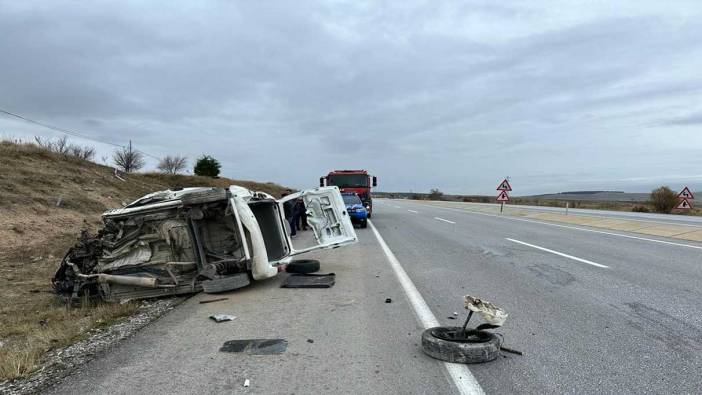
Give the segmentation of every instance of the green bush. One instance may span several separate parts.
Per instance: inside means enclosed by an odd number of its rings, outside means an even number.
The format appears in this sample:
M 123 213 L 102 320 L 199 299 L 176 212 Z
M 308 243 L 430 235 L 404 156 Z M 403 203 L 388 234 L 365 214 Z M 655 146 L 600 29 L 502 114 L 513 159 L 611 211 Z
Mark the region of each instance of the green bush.
M 669 213 L 676 207 L 679 202 L 679 200 L 676 193 L 666 186 L 662 186 L 652 191 L 650 197 L 651 203 L 655 211 L 661 213 Z
M 194 168 L 195 175 L 201 176 L 216 177 L 219 175 L 221 166 L 219 162 L 214 158 L 208 155 L 204 155 L 198 159 Z
M 442 200 L 443 194 L 438 188 L 434 188 L 430 190 L 429 197 L 430 200 Z

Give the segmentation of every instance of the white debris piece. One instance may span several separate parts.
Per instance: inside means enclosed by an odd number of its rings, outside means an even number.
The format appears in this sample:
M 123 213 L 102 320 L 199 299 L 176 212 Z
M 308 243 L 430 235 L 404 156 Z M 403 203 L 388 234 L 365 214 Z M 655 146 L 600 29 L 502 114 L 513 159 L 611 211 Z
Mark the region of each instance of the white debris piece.
M 244 387 L 249 387 L 250 383 L 250 380 L 248 379 L 246 379 L 244 383 Z
M 508 316 L 506 311 L 488 301 L 482 300 L 478 298 L 467 295 L 465 297 L 465 308 L 477 313 L 488 323 L 497 326 L 502 326 L 506 320 Z
M 215 314 L 208 317 L 219 323 L 220 322 L 230 321 L 235 320 L 236 316 L 225 314 Z

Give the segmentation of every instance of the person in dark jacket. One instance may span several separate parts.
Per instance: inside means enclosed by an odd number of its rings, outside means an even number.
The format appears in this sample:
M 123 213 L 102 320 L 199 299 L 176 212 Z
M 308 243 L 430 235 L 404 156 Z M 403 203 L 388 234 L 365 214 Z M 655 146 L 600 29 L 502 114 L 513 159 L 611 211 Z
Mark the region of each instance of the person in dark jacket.
M 308 228 L 307 218 L 306 207 L 305 207 L 303 199 L 299 198 L 298 201 L 296 208 L 298 212 L 299 223 L 298 224 L 298 229 L 303 230 L 307 230 Z

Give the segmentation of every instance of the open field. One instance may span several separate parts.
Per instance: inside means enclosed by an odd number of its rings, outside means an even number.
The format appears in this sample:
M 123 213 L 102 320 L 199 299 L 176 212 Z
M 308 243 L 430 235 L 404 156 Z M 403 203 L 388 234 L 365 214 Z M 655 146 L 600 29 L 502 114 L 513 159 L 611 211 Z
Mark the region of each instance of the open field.
M 0 308 L 0 380 L 24 376 L 32 371 L 46 351 L 72 342 L 93 328 L 106 325 L 135 311 L 135 304 L 67 307 L 53 296 L 50 281 L 64 253 L 75 241 L 80 230 L 87 229 L 94 232 L 100 223 L 100 214 L 107 209 L 116 208 L 147 193 L 177 186 L 226 186 L 236 184 L 278 195 L 285 189 L 277 184 L 192 176 L 170 176 L 154 173 L 122 175 L 124 181 L 116 177 L 112 168 L 86 161 L 54 154 L 30 144 L 19 144 L 0 141 L 0 298 L 3 302 Z

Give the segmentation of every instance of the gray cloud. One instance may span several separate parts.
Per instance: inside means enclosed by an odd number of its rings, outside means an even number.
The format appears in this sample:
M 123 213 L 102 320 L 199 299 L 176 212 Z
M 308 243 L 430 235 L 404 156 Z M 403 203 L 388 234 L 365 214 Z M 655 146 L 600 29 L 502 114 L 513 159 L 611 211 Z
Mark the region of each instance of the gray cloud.
M 536 193 L 579 188 L 640 190 L 656 183 L 679 183 L 678 174 L 693 174 L 702 164 L 698 151 L 702 141 L 698 128 L 702 80 L 697 71 L 702 67 L 702 26 L 696 23 L 702 11 L 698 3 L 672 5 L 639 1 L 611 6 L 592 4 L 556 9 L 549 3 L 480 2 L 469 5 L 418 1 L 381 5 L 359 2 L 288 2 L 48 3 L 27 1 L 0 3 L 0 53 L 13 55 L 0 57 L 0 107 L 121 144 L 131 139 L 144 151 L 158 155 L 178 153 L 192 158 L 206 152 L 220 158 L 227 176 L 275 181 L 298 187 L 313 185 L 318 176 L 332 168 L 363 167 L 380 176 L 383 190 L 427 190 L 434 186 L 451 193 L 491 193 L 501 177 L 511 175 L 517 193 Z M 0 132 L 25 136 L 48 132 L 0 117 Z M 684 172 L 679 156 L 686 156 Z

